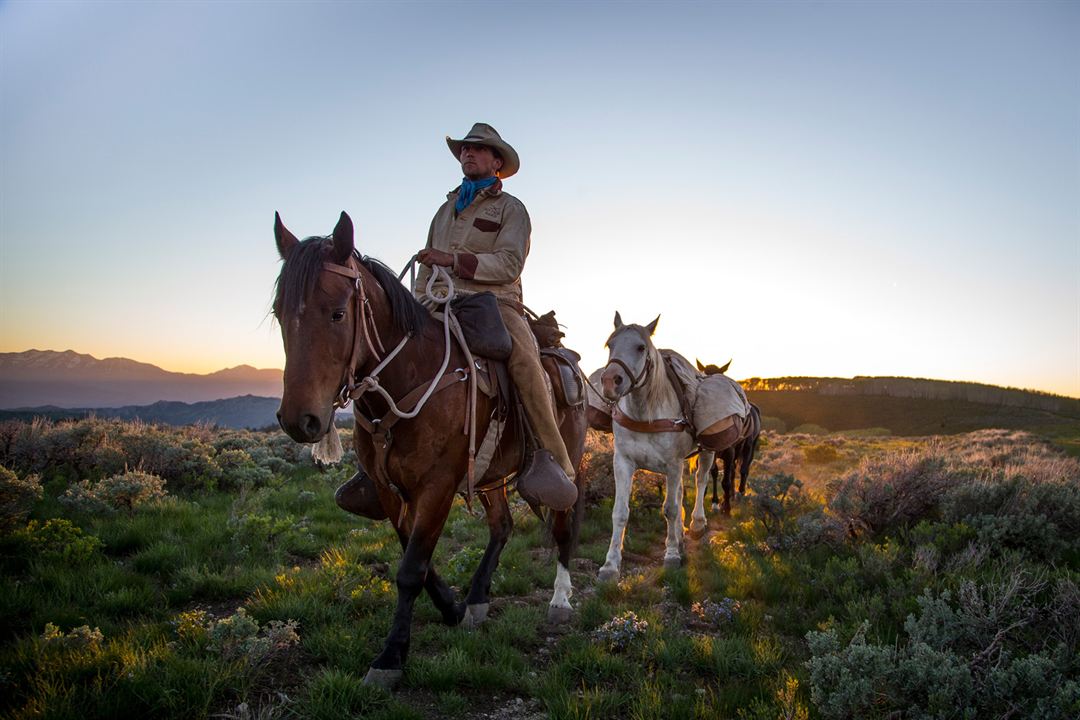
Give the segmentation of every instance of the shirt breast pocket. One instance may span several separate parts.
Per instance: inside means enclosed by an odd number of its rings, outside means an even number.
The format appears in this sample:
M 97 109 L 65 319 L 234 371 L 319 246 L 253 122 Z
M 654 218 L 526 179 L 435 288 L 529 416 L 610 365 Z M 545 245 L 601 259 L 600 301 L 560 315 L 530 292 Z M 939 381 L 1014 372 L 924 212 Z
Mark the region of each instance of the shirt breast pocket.
M 472 227 L 466 242 L 467 249 L 479 252 L 487 252 L 492 250 L 494 246 L 498 232 L 501 228 L 501 223 L 483 218 L 476 218 L 473 222 Z

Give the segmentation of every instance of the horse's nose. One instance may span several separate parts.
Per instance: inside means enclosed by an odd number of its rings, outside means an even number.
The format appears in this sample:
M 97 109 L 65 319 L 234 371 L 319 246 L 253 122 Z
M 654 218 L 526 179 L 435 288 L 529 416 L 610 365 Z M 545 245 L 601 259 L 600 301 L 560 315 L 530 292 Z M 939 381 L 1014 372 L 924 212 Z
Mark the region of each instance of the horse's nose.
M 614 399 L 617 395 L 620 388 L 624 380 L 623 374 L 616 369 L 609 368 L 602 374 L 601 381 L 604 394 L 610 399 Z
M 300 426 L 304 434 L 310 438 L 317 438 L 322 436 L 322 430 L 321 421 L 317 416 L 310 414 L 305 414 L 301 420 Z

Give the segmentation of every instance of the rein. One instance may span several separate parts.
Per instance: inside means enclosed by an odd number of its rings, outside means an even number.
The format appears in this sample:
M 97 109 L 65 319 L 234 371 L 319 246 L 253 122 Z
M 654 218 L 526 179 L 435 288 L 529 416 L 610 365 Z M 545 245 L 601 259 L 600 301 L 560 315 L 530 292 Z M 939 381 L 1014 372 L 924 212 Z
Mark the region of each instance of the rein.
M 389 477 L 387 458 L 392 440 L 391 428 L 398 420 L 415 418 L 434 394 L 459 382 L 470 382 L 465 431 L 470 437 L 467 478 L 468 486 L 467 502 L 471 502 L 475 484 L 476 376 L 470 369 L 474 363 L 449 304 L 456 294 L 452 276 L 442 266 L 434 266 L 426 286 L 424 301 L 429 310 L 443 306 L 441 310 L 445 350 L 441 366 L 429 383 L 422 383 L 396 402 L 379 381 L 379 374 L 404 348 L 412 336 L 408 334 L 387 354 L 380 338 L 361 275 L 354 255 L 346 266 L 325 262 L 322 269 L 353 279 L 357 306 L 352 355 L 345 370 L 344 381 L 333 404 L 335 409 L 341 409 L 368 393 L 375 392 L 382 396 L 390 409 L 383 417 L 370 419 L 354 409 L 355 420 L 373 438 L 376 457 L 374 470 L 376 478 L 396 493 L 402 499 L 400 523 L 406 511 L 407 500 L 402 489 Z M 379 362 L 373 370 L 357 382 L 357 363 L 362 341 Z M 452 351 L 451 330 L 459 341 L 466 355 L 468 366 L 447 371 Z M 416 256 L 412 257 L 398 279 L 415 266 Z M 440 281 L 446 284 L 445 294 L 435 292 L 435 283 Z M 403 406 L 412 405 L 412 410 L 405 411 L 399 408 L 398 401 Z M 381 360 L 376 344 L 385 355 Z
M 445 350 L 442 365 L 427 388 L 410 411 L 402 411 L 389 393 L 380 384 L 378 375 L 403 349 L 411 337 L 407 334 L 390 353 L 381 359 L 371 339 L 374 335 L 376 344 L 386 353 L 377 330 L 361 276 L 355 265 L 355 258 L 350 258 L 348 267 L 327 262 L 322 265 L 324 270 L 354 279 L 355 283 L 357 303 L 356 323 L 354 333 L 353 351 L 346 369 L 344 381 L 334 403 L 335 409 L 343 409 L 352 401 L 369 392 L 377 392 L 384 398 L 393 414 L 402 419 L 410 419 L 417 416 L 436 389 L 440 379 L 446 374 L 451 352 L 449 314 L 444 314 L 444 330 Z M 449 274 L 441 267 L 436 265 L 426 288 L 426 299 L 435 304 L 447 304 L 454 296 L 453 282 Z M 362 336 L 373 356 L 381 362 L 367 375 L 356 383 L 356 362 L 359 354 L 360 340 L 357 336 Z M 444 278 L 449 290 L 445 297 L 436 296 L 433 292 L 433 284 L 440 277 Z M 468 369 L 460 368 L 454 371 L 462 381 L 468 377 Z M 413 397 L 411 392 L 402 402 Z

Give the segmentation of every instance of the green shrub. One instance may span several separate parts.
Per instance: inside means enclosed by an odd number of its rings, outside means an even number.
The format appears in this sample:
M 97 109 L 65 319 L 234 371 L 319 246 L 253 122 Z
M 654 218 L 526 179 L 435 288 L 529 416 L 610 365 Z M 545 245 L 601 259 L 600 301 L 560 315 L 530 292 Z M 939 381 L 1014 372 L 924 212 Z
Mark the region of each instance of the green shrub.
M 808 663 L 813 703 L 824 718 L 947 717 L 967 718 L 1006 717 L 1072 718 L 1080 707 L 1080 685 L 1077 681 L 1076 632 L 1068 639 L 1054 629 L 1066 613 L 1075 612 L 1078 606 L 1075 584 L 1059 582 L 1051 594 L 1043 577 L 1014 568 L 981 585 L 964 581 L 954 599 L 949 590 L 936 595 L 928 590 L 918 599 L 919 611 L 904 623 L 906 642 L 875 644 L 865 640 L 869 624 L 864 622 L 848 643 L 842 643 L 836 628 L 806 634 L 812 656 Z
M 754 517 L 764 527 L 769 544 L 776 548 L 783 547 L 790 539 L 790 534 L 785 538 L 785 531 L 790 529 L 793 518 L 793 508 L 801 503 L 803 499 L 799 497 L 802 486 L 802 482 L 790 474 L 779 474 L 766 477 L 751 478 L 750 482 L 753 493 L 749 497 L 751 510 Z
M 820 545 L 839 546 L 845 542 L 847 535 L 846 527 L 840 519 L 829 513 L 821 505 L 813 504 L 795 518 L 794 528 L 791 539 L 795 546 L 805 548 Z
M 126 511 L 130 516 L 136 508 L 162 499 L 166 497 L 165 480 L 155 475 L 140 471 L 129 471 L 94 482 L 84 480 L 70 487 L 61 498 L 61 501 L 80 510 L 89 512 L 102 511 Z
M 85 563 L 98 552 L 102 545 L 101 541 L 95 536 L 85 534 L 81 529 L 65 519 L 54 518 L 41 523 L 32 519 L 26 527 L 15 534 L 18 540 L 26 546 L 31 555 L 49 560 L 59 560 L 69 563 Z
M 6 467 L 0 466 L 0 532 L 7 532 L 21 525 L 25 520 L 35 502 L 41 498 L 42 492 L 39 475 L 31 474 L 21 477 Z
M 62 633 L 58 627 L 51 623 L 46 623 L 45 629 L 40 639 L 42 646 L 45 650 L 77 651 L 88 650 L 95 650 L 100 648 L 104 638 L 99 628 L 90 629 L 87 624 L 73 629 L 67 633 Z
M 932 516 L 937 509 L 942 493 L 958 478 L 946 468 L 944 458 L 935 452 L 909 451 L 887 455 L 883 458 L 866 459 L 856 469 L 840 478 L 832 487 L 833 495 L 828 506 L 838 515 L 846 519 L 850 528 L 855 531 L 864 530 L 876 534 L 913 525 L 924 518 Z
M 208 647 L 215 653 L 228 660 L 243 659 L 250 663 L 258 663 L 273 653 L 299 643 L 299 637 L 296 632 L 298 623 L 293 620 L 285 621 L 271 621 L 262 629 L 257 621 L 248 616 L 244 607 L 231 616 L 208 624 L 206 628 Z
M 803 448 L 803 453 L 807 462 L 817 464 L 826 464 L 834 462 L 841 459 L 841 454 L 836 448 L 828 444 L 819 444 Z
M 950 489 L 942 500 L 942 514 L 945 520 L 965 523 L 975 530 L 980 541 L 990 546 L 1022 549 L 1038 557 L 1052 559 L 1069 550 L 1080 550 L 1080 481 L 1038 482 L 1018 473 L 1012 476 L 995 474 L 988 477 L 973 480 Z

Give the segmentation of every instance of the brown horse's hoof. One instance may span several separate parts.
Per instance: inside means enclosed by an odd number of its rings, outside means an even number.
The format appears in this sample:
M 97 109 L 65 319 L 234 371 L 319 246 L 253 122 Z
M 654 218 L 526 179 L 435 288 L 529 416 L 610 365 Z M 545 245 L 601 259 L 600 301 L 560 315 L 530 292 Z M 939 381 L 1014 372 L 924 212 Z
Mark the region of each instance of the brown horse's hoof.
M 479 627 L 487 619 L 490 603 L 483 603 L 481 604 L 472 604 L 467 606 L 464 617 L 461 622 L 461 626 L 468 630 L 473 630 Z
M 403 675 L 402 669 L 384 669 L 370 668 L 364 679 L 364 684 L 369 685 L 374 685 L 389 690 L 393 690 L 399 683 Z
M 598 574 L 598 581 L 601 582 L 618 581 L 621 572 L 618 569 L 605 566 L 601 568 Z
M 569 622 L 573 614 L 573 609 L 569 607 L 566 608 L 549 605 L 547 617 L 548 623 L 554 625 L 563 625 Z
M 711 511 L 714 512 L 718 512 L 721 506 L 717 503 L 712 503 L 711 507 Z

